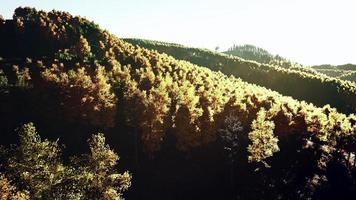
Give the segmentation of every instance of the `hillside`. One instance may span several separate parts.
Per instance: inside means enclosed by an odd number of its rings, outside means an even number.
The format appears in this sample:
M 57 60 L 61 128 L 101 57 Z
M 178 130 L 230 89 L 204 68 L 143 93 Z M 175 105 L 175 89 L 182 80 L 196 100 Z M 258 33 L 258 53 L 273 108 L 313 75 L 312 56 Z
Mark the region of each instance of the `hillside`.
M 239 57 L 244 59 L 247 60 L 255 61 L 259 63 L 266 64 L 275 65 L 284 68 L 292 68 L 296 69 L 303 68 L 303 66 L 297 63 L 291 61 L 278 55 L 274 55 L 267 51 L 267 50 L 251 45 L 245 44 L 247 45 L 234 45 L 226 51 L 222 53 L 226 54 Z M 313 70 L 310 69 L 306 69 L 309 71 L 313 74 L 314 74 Z
M 91 136 L 87 133 L 104 132 L 108 144 L 121 155 L 120 166 L 132 173 L 132 186 L 123 196 L 129 199 L 237 199 L 283 199 L 337 197 L 345 199 L 356 192 L 355 179 L 355 148 L 356 116 L 344 114 L 324 103 L 330 103 L 346 113 L 352 113 L 355 109 L 351 83 L 304 73 L 261 64 L 203 50 L 194 50 L 179 47 L 174 57 L 128 43 L 104 30 L 93 22 L 58 11 L 45 12 L 27 8 L 16 8 L 13 20 L 0 21 L 0 90 L 1 144 L 6 146 L 17 141 L 12 131 L 25 123 L 18 131 L 20 135 L 20 147 L 16 149 L 17 154 L 6 154 L 1 147 L 0 156 L 0 183 L 10 184 L 31 198 L 44 199 L 51 193 L 51 198 L 65 199 L 77 197 L 77 199 L 117 199 L 130 186 L 128 173 L 118 174 L 116 163 L 118 157 L 105 143 L 102 133 L 89 140 L 89 151 L 85 141 Z M 266 88 L 298 95 L 307 98 L 307 94 L 323 108 L 285 96 Z M 38 165 L 32 165 L 37 158 L 26 152 L 34 150 L 44 153 L 47 149 L 56 153 L 37 157 L 42 159 Z M 58 141 L 53 143 L 39 140 L 34 125 L 45 138 Z M 57 148 L 57 142 L 68 144 L 62 155 Z M 238 74 L 241 79 L 208 69 L 202 66 L 220 70 L 227 74 Z M 70 155 L 86 153 L 83 159 L 69 159 Z M 189 52 L 191 63 L 180 59 Z M 37 173 L 42 170 L 40 176 L 29 176 L 33 170 Z M 81 177 L 72 177 L 78 169 Z M 58 161 L 59 157 L 64 157 L 64 164 Z M 71 172 L 63 174 L 64 166 Z M 161 48 L 172 46 L 158 43 Z M 198 62 L 202 61 L 201 66 L 191 64 Z M 44 163 L 53 163 L 49 167 Z
M 297 63 L 291 61 L 278 55 L 274 55 L 270 53 L 266 50 L 252 45 L 234 45 L 223 53 L 230 55 L 236 56 L 248 60 L 255 61 L 259 63 L 267 64 L 289 69 L 293 69 L 298 70 L 302 72 L 306 72 L 315 75 L 319 73 L 319 75 L 323 74 L 327 76 L 343 80 L 356 82 L 356 65 L 351 64 L 337 65 L 327 65 L 329 64 L 321 65 L 317 65 L 309 67 L 303 66 Z M 171 43 L 166 45 L 172 45 Z
M 356 69 L 356 65 L 352 64 L 348 63 L 350 64 L 338 65 L 328 65 L 330 64 L 318 65 L 313 66 L 311 67 L 317 70 L 318 69 L 332 69 L 347 70 L 355 71 Z
M 337 78 L 343 80 L 351 81 L 356 82 L 356 65 L 352 64 L 346 64 L 344 65 L 322 65 L 312 66 L 312 68 L 319 72 L 327 75 L 331 77 Z
M 233 75 L 247 82 L 263 86 L 278 92 L 284 95 L 290 96 L 299 100 L 304 100 L 318 106 L 322 106 L 328 104 L 336 108 L 341 112 L 348 113 L 355 113 L 356 109 L 356 83 L 337 79 L 319 73 L 312 69 L 298 66 L 299 65 L 286 68 L 276 65 L 262 64 L 232 56 L 197 48 L 182 47 L 178 45 L 174 45 L 162 43 L 157 43 L 154 41 L 135 39 L 125 39 L 125 41 L 150 49 L 156 50 L 162 53 L 166 53 L 180 59 L 188 61 L 206 67 L 215 71 L 220 71 L 227 75 Z
M 260 63 L 269 63 L 276 57 L 270 53 L 266 50 L 252 45 L 233 45 L 233 46 L 223 53 L 230 55 L 237 56 L 246 60 L 253 60 Z

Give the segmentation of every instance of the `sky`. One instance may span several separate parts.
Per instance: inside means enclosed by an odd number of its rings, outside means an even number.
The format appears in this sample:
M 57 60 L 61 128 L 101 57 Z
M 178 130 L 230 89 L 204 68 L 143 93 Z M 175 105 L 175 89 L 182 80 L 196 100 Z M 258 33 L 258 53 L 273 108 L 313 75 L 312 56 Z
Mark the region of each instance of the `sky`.
M 352 0 L 213 0 L 72 0 L 0 0 L 0 14 L 7 18 L 11 18 L 16 7 L 23 6 L 28 6 L 48 11 L 53 9 L 67 11 L 74 15 L 79 15 L 95 22 L 119 37 L 142 38 L 178 43 L 193 47 L 214 49 L 218 45 L 221 51 L 226 50 L 234 44 L 252 44 L 265 49 L 269 51 L 305 65 L 356 63 L 356 54 L 355 50 L 356 44 L 356 1 Z

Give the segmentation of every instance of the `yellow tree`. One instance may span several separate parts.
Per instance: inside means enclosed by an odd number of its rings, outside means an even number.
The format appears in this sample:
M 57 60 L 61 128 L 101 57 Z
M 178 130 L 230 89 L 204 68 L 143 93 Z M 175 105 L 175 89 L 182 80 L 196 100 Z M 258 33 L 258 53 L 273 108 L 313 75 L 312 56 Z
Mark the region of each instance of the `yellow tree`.
M 165 82 L 161 82 L 157 87 L 151 89 L 144 102 L 145 109 L 142 113 L 141 120 L 142 139 L 146 147 L 146 150 L 151 153 L 158 151 L 160 147 L 160 145 L 163 140 L 166 128 L 165 120 L 170 107 L 171 101 L 168 94 Z
M 250 154 L 248 158 L 249 162 L 261 162 L 268 166 L 264 159 L 274 155 L 272 154 L 279 151 L 278 143 L 278 139 L 274 136 L 273 131 L 275 127 L 273 121 L 266 120 L 266 111 L 262 108 L 257 114 L 257 118 L 253 121 L 251 127 L 252 131 L 248 135 L 250 140 L 253 143 L 249 145 L 247 149 Z
M 84 36 L 82 35 L 80 35 L 79 39 L 76 45 L 74 46 L 72 50 L 79 58 L 84 59 L 91 55 L 91 48 L 88 42 Z
M 116 97 L 111 90 L 111 85 L 109 84 L 103 67 L 99 66 L 98 67 L 93 78 L 87 73 L 84 67 L 66 72 L 64 71 L 63 67 L 57 65 L 53 65 L 52 68 L 46 69 L 42 72 L 42 76 L 43 80 L 48 87 L 59 89 L 60 95 L 56 94 L 53 98 L 59 98 L 60 104 L 54 106 L 61 106 L 62 109 L 58 112 L 62 112 L 66 119 L 83 123 L 88 123 L 96 126 L 100 126 L 102 125 L 108 127 L 114 126 L 114 119 L 116 115 L 117 101 Z

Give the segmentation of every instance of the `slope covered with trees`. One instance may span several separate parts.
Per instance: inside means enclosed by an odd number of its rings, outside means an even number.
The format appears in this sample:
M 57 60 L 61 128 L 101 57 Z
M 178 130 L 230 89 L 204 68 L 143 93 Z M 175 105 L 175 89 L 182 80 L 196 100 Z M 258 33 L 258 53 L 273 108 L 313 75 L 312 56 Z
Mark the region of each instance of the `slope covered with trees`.
M 17 8 L 13 19 L 0 22 L 0 69 L 1 91 L 0 107 L 2 143 L 13 143 L 12 131 L 19 125 L 32 120 L 48 138 L 61 138 L 73 152 L 84 150 L 82 138 L 87 138 L 87 131 L 105 132 L 111 146 L 120 152 L 124 164 L 134 177 L 131 189 L 128 194 L 132 199 L 153 198 L 177 199 L 198 198 L 214 199 L 218 198 L 273 199 L 317 198 L 335 195 L 345 198 L 355 194 L 355 146 L 356 116 L 343 114 L 328 105 L 321 107 L 287 97 L 263 87 L 192 64 L 155 51 L 132 45 L 112 35 L 87 19 L 56 11 L 46 12 L 28 8 Z M 266 71 L 274 71 L 269 75 L 288 74 L 289 81 L 299 80 L 301 73 L 246 61 L 233 57 L 216 54 L 221 60 L 221 68 L 227 69 L 224 62 L 235 64 L 239 63 L 244 66 L 235 71 L 257 80 L 261 79 Z M 0 170 L 6 175 L 1 177 L 1 183 L 8 184 L 7 178 L 21 171 L 16 167 L 9 171 L 1 163 Z M 5 153 L 2 160 L 9 164 L 12 158 Z M 339 92 L 347 98 L 352 98 L 346 89 Z M 282 85 L 288 80 L 284 77 L 275 78 Z M 100 136 L 94 136 L 94 141 L 104 142 Z M 110 152 L 105 145 L 99 152 Z M 20 178 L 20 183 L 26 185 L 31 184 Z M 128 188 L 125 183 L 117 192 Z M 316 75 L 314 80 L 317 86 L 320 80 Z M 101 178 L 111 177 L 107 172 Z M 210 187 L 212 192 L 204 193 Z M 305 77 L 314 77 L 306 73 Z M 98 147 L 92 141 L 91 146 Z M 94 155 L 106 157 L 100 153 Z M 110 161 L 110 167 L 116 163 Z M 116 161 L 115 156 L 108 156 Z M 68 151 L 64 154 L 74 154 Z
M 326 74 L 326 75 L 340 79 L 345 80 L 356 82 L 356 65 L 352 64 L 347 64 L 343 65 L 319 65 L 313 66 L 311 67 L 320 73 Z
M 303 66 L 297 63 L 291 61 L 278 55 L 274 55 L 267 51 L 267 50 L 257 47 L 253 45 L 246 44 L 244 45 L 234 45 L 226 51 L 222 53 L 235 56 L 248 60 L 255 61 L 259 63 L 274 65 L 284 68 L 292 68 L 299 69 L 303 68 Z M 304 71 L 307 71 L 313 74 L 316 73 L 311 69 L 307 69 Z
M 327 76 L 343 80 L 356 82 L 356 65 L 352 64 L 336 65 L 317 65 L 309 67 L 300 65 L 300 64 L 291 61 L 278 55 L 274 55 L 270 53 L 266 50 L 252 45 L 234 45 L 223 53 L 230 55 L 236 56 L 242 58 L 246 60 L 250 60 L 265 64 L 273 65 L 284 68 L 298 70 L 302 72 L 306 72 L 315 75 L 319 73 L 319 75 L 323 76 L 323 74 Z M 166 45 L 172 45 L 171 43 Z
M 203 66 L 205 66 L 215 71 L 220 71 L 227 75 L 233 75 L 247 82 L 263 86 L 299 100 L 304 100 L 312 103 L 318 106 L 329 104 L 336 108 L 341 112 L 348 113 L 355 113 L 356 109 L 356 83 L 333 78 L 317 72 L 313 69 L 306 68 L 288 61 L 273 59 L 270 64 L 263 64 L 252 61 L 245 60 L 238 57 L 230 56 L 202 49 L 183 47 L 166 43 L 137 39 L 124 39 L 130 43 L 171 55 L 179 59 L 185 60 Z
M 252 45 L 234 45 L 231 47 L 226 51 L 223 53 L 227 54 L 240 57 L 247 60 L 253 60 L 260 63 L 269 63 L 276 57 L 270 53 L 266 50 Z

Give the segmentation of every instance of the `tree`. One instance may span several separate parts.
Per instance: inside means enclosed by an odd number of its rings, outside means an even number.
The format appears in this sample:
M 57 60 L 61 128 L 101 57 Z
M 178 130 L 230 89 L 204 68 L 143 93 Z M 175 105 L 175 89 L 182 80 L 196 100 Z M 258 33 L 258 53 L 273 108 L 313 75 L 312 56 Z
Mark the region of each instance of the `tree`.
M 238 152 L 240 147 L 240 139 L 243 129 L 242 123 L 238 117 L 232 114 L 226 116 L 224 121 L 225 127 L 219 131 L 223 140 L 225 143 L 225 149 L 228 153 L 228 157 L 230 158 L 232 163 L 233 163 Z
M 74 54 L 78 56 L 81 59 L 85 59 L 91 56 L 91 48 L 88 42 L 84 36 L 82 35 L 81 34 L 77 43 L 73 48 L 73 50 Z
M 230 114 L 225 117 L 224 121 L 225 127 L 219 131 L 221 135 L 221 137 L 224 143 L 224 148 L 226 151 L 229 159 L 230 171 L 230 180 L 232 188 L 236 187 L 235 186 L 235 160 L 240 157 L 238 157 L 238 152 L 240 151 L 241 147 L 241 137 L 243 137 L 243 128 L 242 124 L 240 120 L 236 115 Z
M 51 193 L 52 187 L 62 181 L 65 171 L 64 165 L 60 162 L 60 151 L 57 142 L 51 142 L 47 140 L 42 141 L 35 128 L 32 123 L 27 123 L 17 130 L 20 137 L 20 144 L 15 148 L 14 152 L 10 152 L 8 160 L 6 167 L 7 167 L 7 171 L 10 175 L 12 180 L 17 180 L 15 183 L 19 185 L 24 184 L 24 189 L 30 193 L 31 198 L 38 199 L 44 198 L 46 194 Z
M 93 135 L 88 141 L 90 149 L 90 154 L 86 155 L 86 156 L 73 159 L 74 163 L 77 168 L 74 172 L 74 179 L 71 179 L 72 183 L 77 187 L 82 188 L 83 192 L 84 199 L 97 199 L 114 200 L 122 198 L 122 192 L 126 191 L 131 185 L 131 175 L 127 171 L 122 174 L 117 172 L 116 167 L 119 157 L 109 146 L 105 144 L 105 139 L 104 134 L 100 133 L 96 135 Z
M 8 149 L 2 149 L 0 158 L 6 160 L 1 169 L 5 172 L 0 172 L 0 194 L 3 200 L 12 197 L 11 199 L 106 199 L 108 200 L 121 199 L 122 193 L 130 187 L 131 183 L 131 176 L 127 171 L 121 174 L 117 171 L 116 167 L 119 156 L 105 144 L 105 137 L 101 133 L 94 135 L 88 140 L 90 148 L 90 153 L 79 157 L 72 157 L 68 165 L 63 164 L 61 157 L 61 149 L 59 148 L 58 141 L 53 142 L 41 139 L 32 123 L 27 123 L 17 130 L 20 137 L 20 144 Z
M 88 123 L 96 126 L 100 126 L 113 127 L 117 109 L 117 99 L 111 88 L 111 84 L 108 81 L 108 77 L 106 76 L 104 67 L 98 65 L 94 75 L 90 75 L 84 67 L 81 67 L 76 70 L 69 70 L 68 72 L 64 71 L 64 66 L 54 64 L 51 69 L 45 69 L 42 73 L 42 79 L 46 86 L 55 91 L 52 98 L 59 98 L 60 102 L 60 105 L 52 105 L 56 107 L 60 106 L 63 108 L 58 111 L 62 115 L 64 115 L 70 121 L 74 121 L 82 123 Z M 72 111 L 76 110 L 76 112 Z
M 248 158 L 249 162 L 261 162 L 268 166 L 264 159 L 274 155 L 272 154 L 279 151 L 278 143 L 278 139 L 273 135 L 273 131 L 275 126 L 273 122 L 266 120 L 266 111 L 262 108 L 257 114 L 257 118 L 253 121 L 251 127 L 252 131 L 249 134 L 249 138 L 252 143 L 248 147 L 248 151 L 250 154 Z

